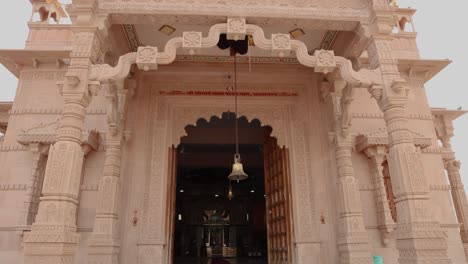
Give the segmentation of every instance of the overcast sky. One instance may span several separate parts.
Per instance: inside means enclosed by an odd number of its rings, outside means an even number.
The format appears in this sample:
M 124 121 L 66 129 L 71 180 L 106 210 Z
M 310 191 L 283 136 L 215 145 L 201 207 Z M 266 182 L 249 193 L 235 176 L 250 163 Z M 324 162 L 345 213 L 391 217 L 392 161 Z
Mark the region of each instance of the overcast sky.
M 431 0 L 398 0 L 400 7 L 411 7 L 419 9 L 414 18 L 416 29 L 418 33 L 418 44 L 423 58 L 436 59 L 452 59 L 453 63 L 430 81 L 426 86 L 430 105 L 434 107 L 445 107 L 451 109 L 461 107 L 468 110 L 468 96 L 466 76 L 468 76 L 468 39 L 465 28 L 468 24 L 468 16 L 466 12 L 468 8 L 468 1 L 464 0 L 439 1 Z M 31 13 L 31 6 L 28 0 L 14 0 L 7 3 L 0 17 L 1 38 L 0 49 L 23 49 L 28 30 L 26 23 Z M 468 114 L 455 121 L 455 136 L 452 141 L 458 159 L 462 161 L 462 174 L 467 187 L 468 185 Z M 13 101 L 17 83 L 17 79 L 0 64 L 0 101 Z M 62 0 L 63 4 L 70 0 Z

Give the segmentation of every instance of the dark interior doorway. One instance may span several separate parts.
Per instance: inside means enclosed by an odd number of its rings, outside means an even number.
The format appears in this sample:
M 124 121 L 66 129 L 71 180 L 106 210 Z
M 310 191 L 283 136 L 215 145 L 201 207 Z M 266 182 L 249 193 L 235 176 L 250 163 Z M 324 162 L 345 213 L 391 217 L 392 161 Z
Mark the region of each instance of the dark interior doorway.
M 215 263 L 250 263 L 261 264 L 268 263 L 268 255 L 264 161 L 264 149 L 265 137 L 271 132 L 271 128 L 262 126 L 258 120 L 249 121 L 243 117 L 239 118 L 239 134 L 240 152 L 245 172 L 249 175 L 248 179 L 239 182 L 232 182 L 233 199 L 228 199 L 228 192 L 230 183 L 227 177 L 231 169 L 235 152 L 234 137 L 234 125 L 235 115 L 231 113 L 224 113 L 221 118 L 213 117 L 209 120 L 200 119 L 195 126 L 186 127 L 187 135 L 181 139 L 181 143 L 174 154 L 177 161 L 175 173 L 176 178 L 173 244 L 173 263 L 178 264 Z

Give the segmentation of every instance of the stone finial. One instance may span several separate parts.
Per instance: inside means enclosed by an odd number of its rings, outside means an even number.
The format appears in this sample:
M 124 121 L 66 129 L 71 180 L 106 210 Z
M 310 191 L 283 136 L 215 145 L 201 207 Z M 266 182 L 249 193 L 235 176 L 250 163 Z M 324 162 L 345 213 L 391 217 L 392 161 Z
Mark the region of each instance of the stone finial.
M 142 70 L 146 71 L 151 70 L 157 70 L 158 66 L 157 61 L 157 57 L 158 49 L 159 48 L 155 47 L 145 46 L 147 47 L 139 47 L 137 53 L 136 63 L 139 69 Z
M 319 72 L 327 74 L 327 73 L 332 72 L 334 71 L 337 65 L 336 64 L 335 58 L 334 51 L 330 50 L 317 50 L 313 53 L 316 58 L 317 63 L 314 70 L 315 72 Z

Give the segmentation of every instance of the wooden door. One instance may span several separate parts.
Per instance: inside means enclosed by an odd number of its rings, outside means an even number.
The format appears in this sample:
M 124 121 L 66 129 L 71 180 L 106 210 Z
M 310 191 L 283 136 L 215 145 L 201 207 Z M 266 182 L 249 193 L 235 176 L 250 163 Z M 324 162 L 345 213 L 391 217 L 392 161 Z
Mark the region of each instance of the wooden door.
M 167 263 L 173 263 L 174 232 L 175 226 L 176 207 L 176 203 L 177 167 L 177 148 L 171 147 L 168 151 L 168 172 L 167 191 L 166 214 L 166 234 L 167 258 Z
M 278 147 L 276 139 L 268 136 L 265 140 L 264 149 L 265 190 L 266 198 L 266 214 L 267 226 L 268 254 L 269 264 L 286 264 L 293 263 L 292 255 L 293 241 L 292 209 L 290 173 L 288 149 Z

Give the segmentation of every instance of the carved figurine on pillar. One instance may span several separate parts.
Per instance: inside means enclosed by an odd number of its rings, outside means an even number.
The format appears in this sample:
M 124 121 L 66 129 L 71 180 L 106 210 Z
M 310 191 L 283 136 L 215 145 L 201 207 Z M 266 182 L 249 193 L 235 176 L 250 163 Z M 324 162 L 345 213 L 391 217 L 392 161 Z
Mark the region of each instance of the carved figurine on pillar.
M 336 145 L 336 158 L 338 173 L 338 179 L 337 183 L 338 189 L 338 206 L 340 222 L 339 231 L 339 241 L 340 263 L 344 264 L 365 263 L 372 263 L 372 258 L 370 252 L 369 239 L 364 224 L 362 206 L 359 191 L 358 182 L 355 176 L 352 161 L 352 137 L 349 132 L 350 120 L 349 106 L 352 100 L 352 87 L 337 74 L 334 77 L 334 85 L 330 86 L 327 82 L 323 84 L 334 90 L 330 93 L 328 105 L 334 118 L 334 131 L 333 140 Z
M 399 250 L 399 263 L 411 264 L 422 263 L 452 263 L 447 254 L 447 233 L 441 229 L 440 224 L 431 214 L 429 207 L 429 196 L 427 183 L 424 174 L 421 153 L 415 146 L 412 136 L 408 128 L 405 107 L 408 90 L 406 82 L 400 75 L 398 68 L 398 61 L 393 54 L 392 43 L 392 31 L 395 21 L 383 11 L 376 10 L 376 19 L 372 28 L 374 32 L 370 33 L 370 44 L 368 48 L 370 66 L 379 69 L 382 81 L 382 85 L 375 84 L 368 88 L 372 96 L 377 102 L 384 115 L 388 134 L 388 142 L 389 148 L 388 161 L 398 214 L 397 225 L 395 233 L 397 250 Z

